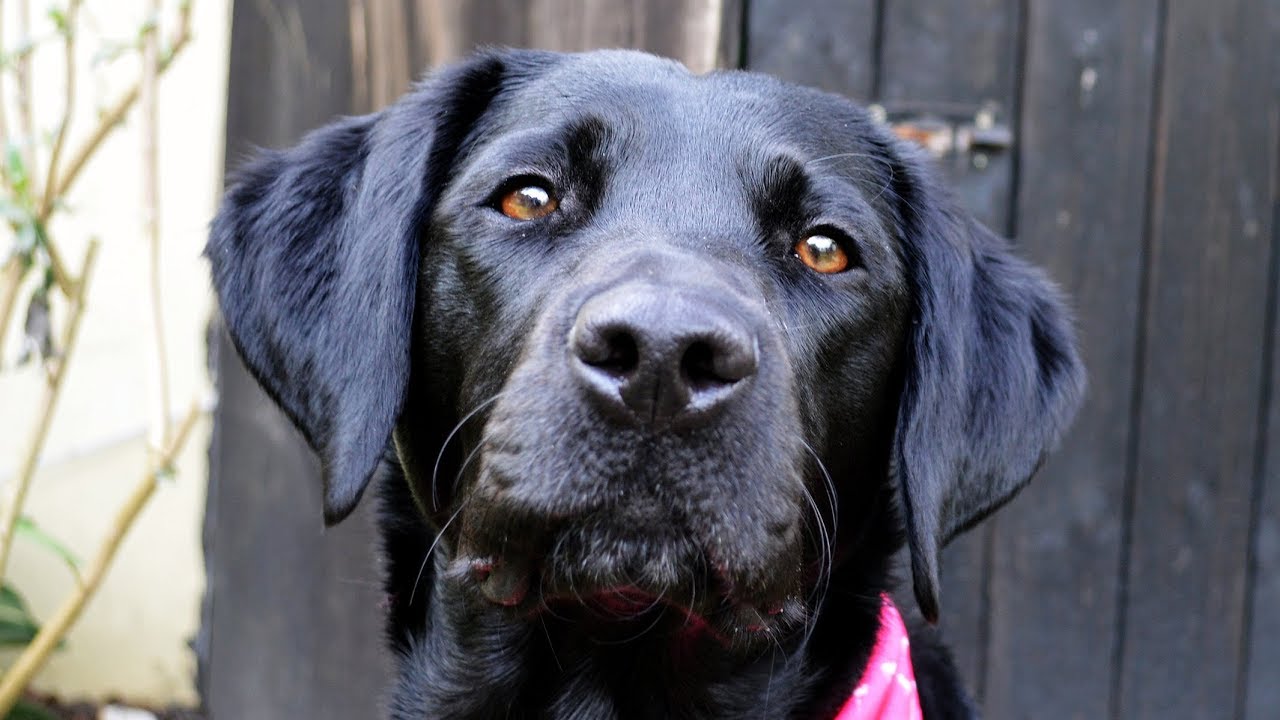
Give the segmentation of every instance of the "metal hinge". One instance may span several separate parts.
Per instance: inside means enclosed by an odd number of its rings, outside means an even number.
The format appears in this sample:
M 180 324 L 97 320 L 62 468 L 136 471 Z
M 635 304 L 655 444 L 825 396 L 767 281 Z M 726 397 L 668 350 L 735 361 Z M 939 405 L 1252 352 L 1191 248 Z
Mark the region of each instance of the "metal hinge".
M 869 106 L 869 110 L 878 121 L 887 123 L 898 137 L 917 143 L 937 157 L 953 154 L 970 154 L 976 167 L 985 167 L 989 155 L 1007 150 L 1013 145 L 1014 139 L 1012 129 L 1001 120 L 998 104 L 988 103 L 976 109 L 967 111 L 963 108 L 951 107 L 939 111 L 921 107 L 904 106 L 891 109 L 879 104 Z

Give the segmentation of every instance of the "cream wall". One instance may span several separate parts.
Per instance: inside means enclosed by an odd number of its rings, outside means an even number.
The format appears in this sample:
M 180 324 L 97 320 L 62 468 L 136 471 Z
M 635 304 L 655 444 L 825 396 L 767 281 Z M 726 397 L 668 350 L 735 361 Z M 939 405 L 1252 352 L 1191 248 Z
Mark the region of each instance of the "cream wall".
M 51 229 L 72 268 L 78 268 L 87 239 L 96 235 L 102 243 L 80 339 L 29 500 L 30 512 L 45 530 L 66 542 L 81 559 L 91 557 L 111 517 L 145 467 L 148 402 L 154 387 L 148 356 L 146 254 L 141 225 L 140 141 L 137 118 L 133 115 L 87 169 L 71 196 L 72 216 L 58 218 Z M 194 658 L 187 644 L 197 631 L 204 576 L 200 538 L 207 470 L 208 416 L 197 427 L 178 463 L 178 476 L 156 493 L 123 546 L 112 571 L 66 643 L 36 680 L 35 687 L 70 698 L 115 696 L 156 703 L 195 703 Z M 173 416 L 182 415 L 193 398 L 207 409 L 213 400 L 206 369 L 204 331 L 211 305 L 206 265 L 199 255 L 220 188 L 230 0 L 193 0 L 194 40 L 159 83 L 159 145 L 164 312 L 170 348 Z M 15 368 L 12 336 L 0 364 L 0 484 L 11 482 L 35 417 L 43 381 L 35 367 Z M 72 587 L 70 574 L 42 549 L 19 537 L 14 547 L 7 578 L 25 594 L 37 617 L 47 617 Z M 83 73 L 69 147 L 74 147 L 95 121 L 97 109 L 110 103 L 137 75 L 138 61 L 128 57 L 101 71 L 109 90 Z M 143 0 L 87 0 L 90 28 L 101 38 L 129 38 L 147 16 Z M 63 88 L 59 49 L 36 57 L 37 118 L 47 131 L 57 114 Z M 5 3 L 5 48 L 14 47 L 13 2 Z M 82 39 L 82 67 L 88 66 L 96 41 Z M 32 14 L 43 20 L 47 1 L 31 0 Z M 0 234 L 0 252 L 6 252 L 9 238 Z M 5 97 L 12 102 L 12 82 L 5 82 Z M 20 314 L 12 323 L 14 338 L 22 323 Z M 177 1 L 164 0 L 170 12 Z

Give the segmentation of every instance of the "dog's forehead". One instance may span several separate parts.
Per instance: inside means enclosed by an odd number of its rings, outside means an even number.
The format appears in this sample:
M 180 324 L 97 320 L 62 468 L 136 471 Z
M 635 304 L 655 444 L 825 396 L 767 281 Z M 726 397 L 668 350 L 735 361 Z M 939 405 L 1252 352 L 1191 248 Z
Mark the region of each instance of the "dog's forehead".
M 699 147 L 713 151 L 774 149 L 805 160 L 859 149 L 872 127 L 864 110 L 843 98 L 755 73 L 721 70 L 698 76 L 676 61 L 634 51 L 616 50 L 565 55 L 558 63 L 525 72 L 509 87 L 508 100 L 496 121 L 509 130 L 572 123 L 588 115 L 649 146 L 666 151 Z

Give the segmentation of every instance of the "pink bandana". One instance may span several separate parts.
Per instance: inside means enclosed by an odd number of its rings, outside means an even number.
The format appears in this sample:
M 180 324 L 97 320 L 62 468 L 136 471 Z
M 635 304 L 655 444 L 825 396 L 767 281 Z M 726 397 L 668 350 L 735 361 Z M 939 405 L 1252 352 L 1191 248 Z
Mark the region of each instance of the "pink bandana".
M 904 622 L 890 598 L 884 594 L 880 616 L 881 626 L 877 641 L 863 676 L 835 720 L 921 720 L 922 716 L 909 650 L 909 642 Z

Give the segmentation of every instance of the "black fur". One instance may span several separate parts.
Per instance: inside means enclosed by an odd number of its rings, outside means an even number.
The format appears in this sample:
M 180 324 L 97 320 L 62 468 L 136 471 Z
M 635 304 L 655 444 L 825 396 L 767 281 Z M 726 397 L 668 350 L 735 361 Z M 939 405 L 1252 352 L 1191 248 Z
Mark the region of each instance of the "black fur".
M 399 677 L 389 699 L 390 717 L 720 718 L 833 716 L 862 672 L 875 639 L 880 597 L 892 588 L 892 556 L 907 541 L 919 607 L 929 621 L 938 617 L 938 549 L 1006 501 L 1025 483 L 1072 418 L 1085 384 L 1068 317 L 1049 282 L 954 205 L 916 154 L 845 99 L 745 72 L 693 77 L 680 65 L 629 51 L 578 55 L 492 50 L 437 73 L 387 111 L 320 129 L 290 151 L 266 153 L 240 172 L 215 222 L 207 251 L 228 329 L 251 370 L 302 430 L 325 464 L 325 520 L 336 523 L 354 507 L 383 457 L 382 526 L 387 563 L 388 639 L 399 656 Z M 932 628 L 912 625 L 913 655 L 923 707 L 930 718 L 972 717 L 974 709 Z M 834 238 L 851 261 L 847 272 L 819 275 L 795 258 L 794 245 L 812 233 Z M 544 186 L 560 203 L 546 218 L 520 221 L 501 213 L 503 195 L 528 185 Z

